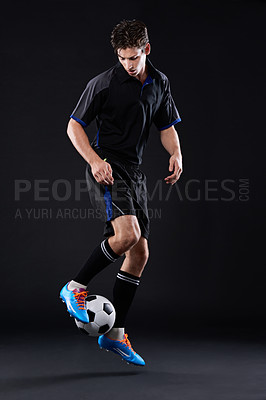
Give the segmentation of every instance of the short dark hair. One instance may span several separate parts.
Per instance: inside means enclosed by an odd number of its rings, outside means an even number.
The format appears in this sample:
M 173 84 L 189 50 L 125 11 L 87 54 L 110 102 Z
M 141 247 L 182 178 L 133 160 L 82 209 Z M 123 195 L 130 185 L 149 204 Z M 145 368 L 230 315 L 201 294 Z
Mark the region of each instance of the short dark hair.
M 111 34 L 111 43 L 115 53 L 117 54 L 117 49 L 123 49 L 135 47 L 140 48 L 144 47 L 149 41 L 147 27 L 142 21 L 133 19 L 135 20 L 123 20 L 115 26 Z

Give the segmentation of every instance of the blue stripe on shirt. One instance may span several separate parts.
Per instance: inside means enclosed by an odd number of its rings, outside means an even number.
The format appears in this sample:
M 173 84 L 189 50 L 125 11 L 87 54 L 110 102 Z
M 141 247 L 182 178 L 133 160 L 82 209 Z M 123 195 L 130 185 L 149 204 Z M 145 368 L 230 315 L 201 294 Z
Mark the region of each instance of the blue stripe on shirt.
M 69 117 L 80 123 L 83 127 L 87 127 L 87 124 L 83 121 L 73 115 L 72 115 Z
M 159 129 L 161 131 L 166 129 L 177 123 L 181 121 L 181 118 L 179 118 L 177 119 L 170 124 Z

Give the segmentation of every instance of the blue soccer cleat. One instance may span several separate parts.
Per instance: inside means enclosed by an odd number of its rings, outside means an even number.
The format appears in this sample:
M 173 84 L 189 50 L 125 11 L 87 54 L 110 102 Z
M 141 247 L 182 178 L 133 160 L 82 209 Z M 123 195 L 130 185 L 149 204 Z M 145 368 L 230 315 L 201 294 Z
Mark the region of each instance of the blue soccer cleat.
M 145 362 L 140 355 L 137 354 L 133 349 L 128 338 L 128 334 L 125 334 L 123 340 L 113 340 L 104 335 L 99 336 L 98 341 L 98 343 L 101 349 L 103 348 L 108 351 L 110 350 L 116 354 L 120 355 L 127 363 L 129 363 L 140 366 L 144 366 Z
M 75 317 L 78 320 L 84 323 L 89 323 L 89 319 L 85 305 L 85 300 L 88 295 L 88 292 L 83 289 L 79 289 L 69 290 L 68 287 L 68 282 L 62 289 L 60 293 L 60 297 L 65 304 L 66 302 L 67 310 L 71 316 Z

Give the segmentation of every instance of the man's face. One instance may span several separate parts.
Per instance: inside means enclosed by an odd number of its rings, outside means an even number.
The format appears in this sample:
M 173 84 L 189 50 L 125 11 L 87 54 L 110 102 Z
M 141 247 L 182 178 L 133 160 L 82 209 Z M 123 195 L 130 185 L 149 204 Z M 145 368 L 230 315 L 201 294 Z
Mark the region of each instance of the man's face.
M 140 74 L 144 73 L 145 69 L 146 61 L 146 55 L 149 54 L 150 50 L 149 44 L 148 44 L 143 48 L 137 48 L 137 47 L 122 49 L 118 49 L 117 53 L 119 61 L 130 76 L 136 77 Z

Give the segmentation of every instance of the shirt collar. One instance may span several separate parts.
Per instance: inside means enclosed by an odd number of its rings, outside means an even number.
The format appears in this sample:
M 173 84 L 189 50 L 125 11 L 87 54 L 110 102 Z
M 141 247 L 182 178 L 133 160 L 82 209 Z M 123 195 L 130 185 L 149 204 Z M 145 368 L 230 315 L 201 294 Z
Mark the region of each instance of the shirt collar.
M 121 83 L 125 82 L 127 80 L 132 78 L 126 71 L 119 61 L 117 64 L 117 71 L 118 77 Z M 156 69 L 152 64 L 148 57 L 146 59 L 146 63 L 148 67 L 148 74 L 152 79 L 160 77 Z

